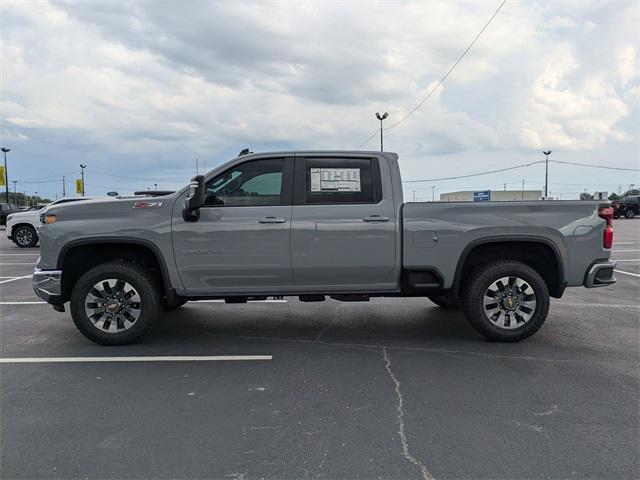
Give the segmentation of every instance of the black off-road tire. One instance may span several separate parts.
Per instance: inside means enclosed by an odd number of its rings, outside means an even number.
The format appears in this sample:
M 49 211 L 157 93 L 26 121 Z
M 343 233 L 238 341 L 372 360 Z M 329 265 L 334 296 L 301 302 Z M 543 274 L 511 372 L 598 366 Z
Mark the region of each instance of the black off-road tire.
M 36 230 L 32 226 L 28 225 L 22 225 L 15 227 L 12 231 L 12 240 L 18 247 L 23 248 L 30 248 L 35 247 L 38 243 L 38 236 Z
M 448 294 L 433 295 L 428 297 L 430 301 L 444 309 L 457 309 L 461 307 L 461 302 L 459 298 L 453 294 L 447 293 Z
M 464 284 L 461 294 L 461 298 L 464 315 L 471 326 L 488 340 L 498 342 L 516 342 L 529 337 L 539 330 L 547 318 L 550 302 L 548 288 L 544 280 L 534 269 L 523 263 L 512 260 L 501 260 L 476 267 Z M 485 293 L 491 284 L 502 277 L 513 277 L 517 277 L 525 281 L 534 291 L 536 298 L 536 304 L 534 312 L 530 319 L 522 326 L 509 330 L 495 325 L 486 315 L 483 301 Z
M 146 333 L 152 325 L 154 320 L 162 315 L 162 309 L 163 303 L 161 287 L 151 272 L 141 265 L 123 261 L 112 261 L 92 268 L 80 277 L 73 288 L 70 303 L 71 314 L 75 325 L 82 334 L 89 339 L 101 345 L 122 345 L 131 343 L 138 339 Z M 106 332 L 96 327 L 85 311 L 85 303 L 89 292 L 95 284 L 106 279 L 118 279 L 129 283 L 138 293 L 140 297 L 140 316 L 130 328 L 119 332 Z

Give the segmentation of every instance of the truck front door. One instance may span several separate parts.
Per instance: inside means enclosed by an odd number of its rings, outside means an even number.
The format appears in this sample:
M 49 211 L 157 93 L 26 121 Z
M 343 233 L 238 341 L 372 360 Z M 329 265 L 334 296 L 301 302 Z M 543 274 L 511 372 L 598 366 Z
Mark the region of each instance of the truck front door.
M 195 222 L 185 222 L 181 216 L 181 205 L 174 209 L 173 236 L 176 264 L 188 295 L 232 292 L 237 293 L 240 286 L 243 292 L 277 290 L 285 286 L 293 285 L 290 255 L 290 240 L 293 158 L 264 158 L 236 164 L 207 182 L 205 204 L 200 210 L 200 219 Z
M 400 261 L 397 246 L 398 220 L 391 190 L 390 172 L 387 162 L 374 156 L 338 156 L 296 157 L 294 197 L 291 238 L 293 272 L 295 284 L 299 287 L 316 286 L 325 291 L 361 289 L 370 290 L 372 285 L 381 290 L 389 290 L 397 287 Z

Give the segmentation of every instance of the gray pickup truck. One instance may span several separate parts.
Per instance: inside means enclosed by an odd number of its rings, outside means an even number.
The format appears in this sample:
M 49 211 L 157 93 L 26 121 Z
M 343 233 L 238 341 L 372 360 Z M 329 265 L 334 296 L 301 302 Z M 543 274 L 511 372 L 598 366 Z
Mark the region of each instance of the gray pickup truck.
M 51 207 L 41 219 L 41 255 L 33 277 L 34 292 L 61 312 L 68 301 L 74 323 L 87 338 L 102 344 L 126 344 L 142 336 L 163 310 L 177 308 L 189 300 L 222 299 L 229 303 L 242 303 L 271 296 L 296 296 L 303 302 L 323 301 L 327 296 L 338 301 L 366 301 L 373 297 L 426 296 L 442 308 L 461 308 L 473 328 L 492 341 L 519 341 L 537 332 L 547 317 L 551 297 L 560 298 L 567 286 L 599 287 L 613 284 L 615 263 L 609 260 L 613 238 L 612 210 L 608 202 L 564 201 L 449 203 L 404 203 L 397 154 L 375 152 L 315 151 L 243 154 L 203 176 L 194 177 L 189 186 L 165 196 L 103 199 Z

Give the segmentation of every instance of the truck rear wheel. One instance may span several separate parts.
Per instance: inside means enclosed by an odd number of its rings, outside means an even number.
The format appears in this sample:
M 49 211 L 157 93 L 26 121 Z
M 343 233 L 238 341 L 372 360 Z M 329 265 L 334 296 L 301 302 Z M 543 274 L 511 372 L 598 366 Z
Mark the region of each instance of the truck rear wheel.
M 460 308 L 461 304 L 459 298 L 453 294 L 447 293 L 448 294 L 433 295 L 428 297 L 430 301 L 443 308 L 448 309 L 455 309 Z
M 122 261 L 114 261 L 94 267 L 79 278 L 72 291 L 70 306 L 73 321 L 82 334 L 94 342 L 104 345 L 121 345 L 130 343 L 141 337 L 150 327 L 154 319 L 162 314 L 162 300 L 160 288 L 151 273 L 142 266 Z
M 549 307 L 549 293 L 546 283 L 536 271 L 527 265 L 517 261 L 503 260 L 477 267 L 469 277 L 463 288 L 462 301 L 464 315 L 471 326 L 488 340 L 500 342 L 514 342 L 522 340 L 534 334 L 542 325 L 546 319 Z
M 28 225 L 22 225 L 13 229 L 12 234 L 12 240 L 18 247 L 25 248 L 35 247 L 38 242 L 38 238 L 37 234 L 35 230 L 32 226 Z

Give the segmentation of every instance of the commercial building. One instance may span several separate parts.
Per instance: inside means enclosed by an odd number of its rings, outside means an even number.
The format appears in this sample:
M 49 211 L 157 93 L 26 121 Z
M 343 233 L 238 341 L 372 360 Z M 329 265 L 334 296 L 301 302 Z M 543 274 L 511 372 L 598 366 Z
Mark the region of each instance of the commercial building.
M 503 201 L 542 200 L 542 190 L 485 190 L 483 191 L 461 191 L 442 193 L 440 195 L 440 202 L 483 201 Z

